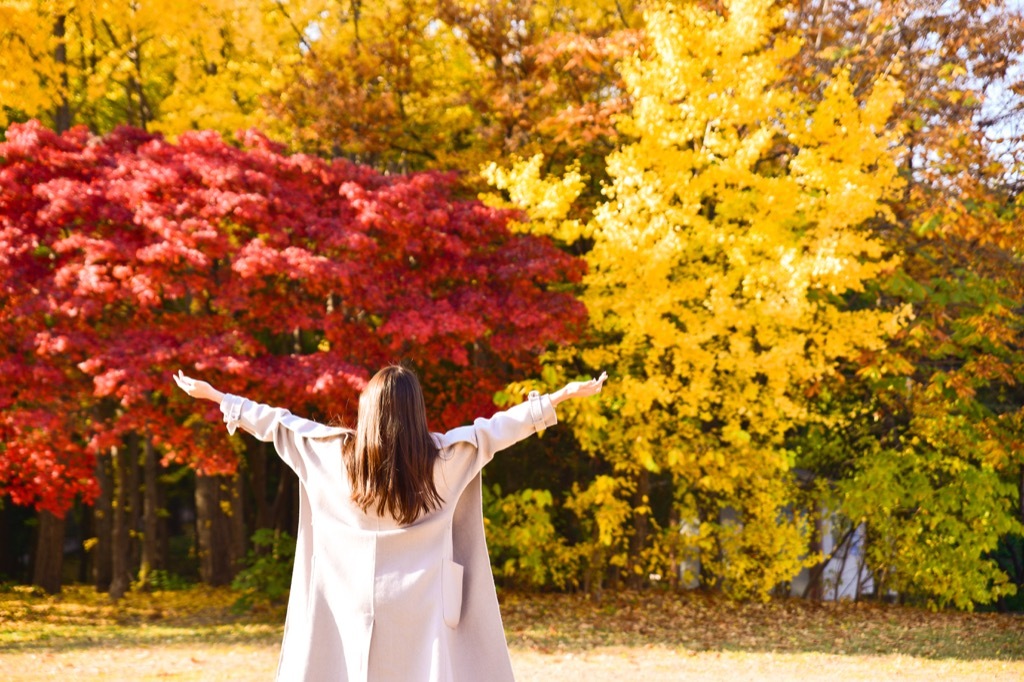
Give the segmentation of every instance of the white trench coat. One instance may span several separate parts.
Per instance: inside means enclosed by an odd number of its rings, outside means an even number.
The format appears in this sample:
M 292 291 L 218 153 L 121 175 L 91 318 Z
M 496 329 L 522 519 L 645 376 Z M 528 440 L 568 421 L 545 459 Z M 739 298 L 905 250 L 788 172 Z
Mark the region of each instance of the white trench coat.
M 551 398 L 533 393 L 521 405 L 433 437 L 442 449 L 435 468 L 435 484 L 444 504 L 405 528 L 391 518 L 361 511 L 351 500 L 351 488 L 341 456 L 341 443 L 355 432 L 303 419 L 282 408 L 275 408 L 232 395 L 226 395 L 220 406 L 230 434 L 239 427 L 262 440 L 272 442 L 281 458 L 297 473 L 300 483 L 300 507 L 295 559 L 277 679 L 282 681 L 451 682 L 501 682 L 514 679 L 484 537 L 480 470 L 497 452 L 557 422 Z

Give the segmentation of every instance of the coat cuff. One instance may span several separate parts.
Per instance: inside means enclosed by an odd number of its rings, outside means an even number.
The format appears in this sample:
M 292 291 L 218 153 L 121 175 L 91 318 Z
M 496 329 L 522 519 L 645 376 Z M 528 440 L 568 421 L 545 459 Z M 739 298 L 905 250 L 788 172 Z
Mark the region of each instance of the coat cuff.
M 540 395 L 538 391 L 531 391 L 528 396 L 531 416 L 535 430 L 539 432 L 549 427 L 554 426 L 557 422 L 557 416 L 549 395 Z
M 239 396 L 226 393 L 220 404 L 220 408 L 229 434 L 234 434 L 240 422 L 242 409 L 245 399 Z

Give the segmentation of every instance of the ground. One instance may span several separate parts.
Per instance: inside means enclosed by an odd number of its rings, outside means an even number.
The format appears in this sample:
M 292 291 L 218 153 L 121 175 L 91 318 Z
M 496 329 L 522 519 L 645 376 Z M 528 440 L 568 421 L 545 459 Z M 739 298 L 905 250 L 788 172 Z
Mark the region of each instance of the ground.
M 934 613 L 921 609 L 873 604 L 816 604 L 797 600 L 757 604 L 739 604 L 700 594 L 645 593 L 607 596 L 597 601 L 581 595 L 534 595 L 503 592 L 500 597 L 514 666 L 520 681 L 583 680 L 590 682 L 733 680 L 826 680 L 833 682 L 895 680 L 983 680 L 987 682 L 1024 680 L 1024 617 L 996 614 Z M 78 682 L 93 680 L 271 680 L 280 641 L 282 609 L 277 605 L 239 614 L 230 608 L 237 595 L 228 590 L 199 587 L 173 592 L 131 593 L 116 606 L 87 587 L 72 586 L 55 598 L 24 588 L 9 588 L 0 594 L 0 670 L 5 681 L 68 679 Z

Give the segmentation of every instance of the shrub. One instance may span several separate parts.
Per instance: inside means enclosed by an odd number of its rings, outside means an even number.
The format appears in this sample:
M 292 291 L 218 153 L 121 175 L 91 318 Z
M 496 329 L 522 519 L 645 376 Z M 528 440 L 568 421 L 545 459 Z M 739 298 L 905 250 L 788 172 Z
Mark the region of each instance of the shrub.
M 555 530 L 549 510 L 552 505 L 552 494 L 546 490 L 525 489 L 502 497 L 500 486 L 484 486 L 484 512 L 489 551 L 495 576 L 520 586 L 541 587 L 553 586 L 561 589 L 577 586 L 578 561 L 577 554 Z
M 271 605 L 283 602 L 288 593 L 295 551 L 295 538 L 286 532 L 263 528 L 256 531 L 251 538 L 253 549 L 248 552 L 245 562 L 246 567 L 238 573 L 232 583 L 232 588 L 242 593 L 233 605 L 236 610 L 250 610 L 257 604 Z

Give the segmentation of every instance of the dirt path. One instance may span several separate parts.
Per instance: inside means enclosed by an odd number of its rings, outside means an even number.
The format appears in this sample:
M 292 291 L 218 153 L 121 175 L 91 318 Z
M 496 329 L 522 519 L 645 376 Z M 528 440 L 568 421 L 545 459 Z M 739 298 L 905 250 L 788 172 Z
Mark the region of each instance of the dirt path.
M 695 652 L 655 646 L 647 647 L 602 647 L 579 653 L 564 654 L 512 649 L 512 658 L 519 682 L 667 682 L 728 681 L 787 682 L 795 680 L 820 680 L 830 682 L 1018 682 L 1024 679 L 1024 661 L 986 661 L 936 660 L 904 656 L 832 655 L 815 653 Z M 10 682 L 32 682 L 57 679 L 81 682 L 130 680 L 151 681 L 253 682 L 271 680 L 277 661 L 278 646 L 245 643 L 190 646 L 178 645 L 97 649 L 85 648 L 57 651 L 0 652 L 0 678 Z
M 557 656 L 519 651 L 512 652 L 519 682 L 563 681 L 610 682 L 719 682 L 786 682 L 810 680 L 833 682 L 1019 682 L 1024 679 L 1024 662 L 933 660 L 896 656 L 878 657 L 861 655 L 845 656 L 810 653 L 792 654 L 737 652 L 694 652 L 655 648 L 606 648 L 579 654 Z

